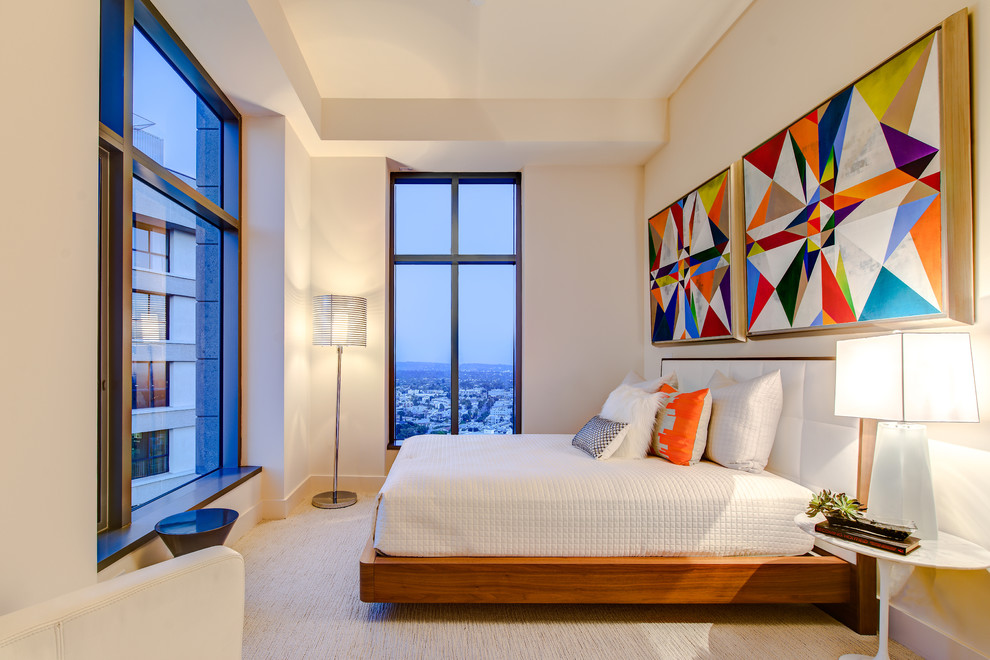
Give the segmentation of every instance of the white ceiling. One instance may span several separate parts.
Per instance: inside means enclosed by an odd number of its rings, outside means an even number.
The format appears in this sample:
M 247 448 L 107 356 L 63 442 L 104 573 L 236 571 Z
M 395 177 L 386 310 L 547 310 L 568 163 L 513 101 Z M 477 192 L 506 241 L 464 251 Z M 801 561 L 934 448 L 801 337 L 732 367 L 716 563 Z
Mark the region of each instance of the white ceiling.
M 753 0 L 390 0 L 154 0 L 158 9 L 244 114 L 285 114 L 312 156 L 386 156 L 415 170 L 516 170 L 531 164 L 642 164 L 667 141 L 666 100 Z
M 538 99 L 667 98 L 748 4 L 746 0 L 474 0 L 281 0 L 283 10 L 319 91 L 324 98 L 465 98 Z

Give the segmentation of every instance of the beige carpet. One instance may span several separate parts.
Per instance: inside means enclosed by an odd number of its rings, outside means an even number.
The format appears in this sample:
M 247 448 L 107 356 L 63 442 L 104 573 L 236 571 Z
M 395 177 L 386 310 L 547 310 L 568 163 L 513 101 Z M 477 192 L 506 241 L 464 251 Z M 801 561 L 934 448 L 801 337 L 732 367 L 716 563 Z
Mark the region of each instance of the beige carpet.
M 356 506 L 338 510 L 314 509 L 307 501 L 295 509 L 288 519 L 261 523 L 232 546 L 245 556 L 247 570 L 244 658 L 453 658 L 545 659 L 552 658 L 658 658 L 675 660 L 739 658 L 806 659 L 834 659 L 844 653 L 876 654 L 876 636 L 860 637 L 813 606 L 757 605 L 717 606 L 457 605 L 365 604 L 358 599 L 358 558 L 370 531 L 373 495 L 362 494 Z M 900 645 L 891 644 L 891 658 L 918 658 Z

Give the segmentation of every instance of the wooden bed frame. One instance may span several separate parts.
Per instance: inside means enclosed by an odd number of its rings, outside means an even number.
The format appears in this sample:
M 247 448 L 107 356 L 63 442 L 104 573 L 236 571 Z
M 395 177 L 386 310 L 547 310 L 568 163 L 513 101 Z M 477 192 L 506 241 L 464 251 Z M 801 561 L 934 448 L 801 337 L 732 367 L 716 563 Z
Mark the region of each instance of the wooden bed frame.
M 360 558 L 360 599 L 365 602 L 416 603 L 540 603 L 673 604 L 814 603 L 860 634 L 874 634 L 877 629 L 876 572 L 874 560 L 858 555 L 855 565 L 817 548 L 810 554 L 794 557 L 402 557 L 379 555 L 373 547 L 374 529 Z M 872 459 L 875 422 L 863 419 L 860 424 L 858 497 L 865 502 Z

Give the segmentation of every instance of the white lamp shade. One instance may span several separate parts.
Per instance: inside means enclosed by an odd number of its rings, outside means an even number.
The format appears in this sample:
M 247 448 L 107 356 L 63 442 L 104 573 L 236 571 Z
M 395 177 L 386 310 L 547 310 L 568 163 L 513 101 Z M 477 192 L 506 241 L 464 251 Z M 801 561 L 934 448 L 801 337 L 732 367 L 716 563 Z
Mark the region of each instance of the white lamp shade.
M 979 422 L 970 338 L 968 333 L 896 333 L 891 335 L 839 341 L 836 345 L 836 376 L 835 415 L 907 422 Z
M 313 302 L 313 345 L 365 346 L 367 339 L 367 300 L 361 297 L 331 294 L 315 296 Z

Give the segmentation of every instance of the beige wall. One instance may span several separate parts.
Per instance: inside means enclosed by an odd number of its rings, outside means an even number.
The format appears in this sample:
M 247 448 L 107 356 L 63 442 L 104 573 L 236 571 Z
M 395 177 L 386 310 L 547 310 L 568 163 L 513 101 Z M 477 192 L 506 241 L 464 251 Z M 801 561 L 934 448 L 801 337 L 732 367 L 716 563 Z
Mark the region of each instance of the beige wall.
M 642 218 L 641 167 L 555 167 L 527 168 L 523 174 L 523 428 L 524 432 L 574 432 L 600 409 L 605 397 L 629 370 L 638 369 L 642 361 L 641 300 L 646 287 L 641 276 L 645 265 L 639 255 L 645 224 Z M 384 446 L 388 433 L 388 296 L 388 170 L 385 158 L 317 158 L 312 160 L 312 294 L 337 293 L 366 296 L 369 301 L 368 347 L 344 350 L 341 403 L 340 478 L 342 488 L 369 488 L 385 474 Z M 311 361 L 313 450 L 311 471 L 323 484 L 332 468 L 336 367 L 334 350 L 312 346 Z
M 263 466 L 262 479 L 263 517 L 283 518 L 294 503 L 307 494 L 302 487 L 309 476 L 310 433 L 309 428 L 310 263 L 310 156 L 283 117 L 244 117 L 243 122 L 244 215 L 241 232 L 242 266 L 242 397 L 241 406 L 242 464 Z
M 827 5 L 787 0 L 757 0 L 675 93 L 670 103 L 670 142 L 645 167 L 645 216 L 652 215 L 896 52 L 966 4 L 957 0 L 838 0 Z M 972 329 L 983 420 L 990 420 L 990 326 L 987 321 L 990 271 L 979 264 L 990 256 L 990 236 L 981 192 L 990 188 L 990 168 L 983 167 L 983 154 L 990 153 L 987 136 L 980 128 L 990 122 L 990 109 L 980 75 L 988 69 L 988 52 L 983 46 L 990 26 L 987 1 L 971 4 L 974 145 L 974 182 L 976 219 L 978 323 Z M 984 654 L 990 653 L 990 629 L 984 624 L 990 612 L 990 577 L 983 571 L 958 575 L 932 571 L 930 575 L 917 575 L 898 601 L 900 609 Z M 959 461 L 974 463 L 987 454 L 984 450 L 950 454 L 937 442 L 932 449 L 942 530 L 967 536 L 990 546 L 990 537 L 973 529 L 990 529 L 990 494 L 973 480 L 947 478 L 965 471 Z M 656 373 L 661 356 L 688 355 L 834 355 L 835 336 L 758 340 L 743 345 L 723 344 L 660 348 L 650 346 L 648 328 L 644 344 L 644 366 L 648 373 Z M 930 425 L 931 437 L 985 450 L 990 424 Z M 972 588 L 969 596 L 959 588 L 960 580 Z M 907 637 L 910 631 L 895 629 L 895 633 Z M 649 327 L 648 313 L 641 326 Z
M 96 472 L 79 466 L 95 466 L 97 433 L 96 351 L 98 330 L 98 269 L 97 160 L 99 25 L 99 3 L 64 0 L 53 3 L 3 3 L 0 7 L 0 23 L 9 27 L 0 41 L 4 102 L 0 136 L 4 156 L 0 163 L 3 237 L 0 241 L 0 309 L 4 309 L 0 332 L 0 419 L 0 500 L 2 507 L 3 541 L 0 545 L 0 614 L 96 581 Z
M 243 213 L 241 233 L 241 396 L 242 463 L 262 466 L 262 498 L 267 501 L 280 501 L 286 497 L 285 448 L 283 437 L 285 422 L 284 400 L 286 275 L 285 264 L 286 229 L 285 224 L 285 147 L 286 123 L 283 117 L 244 117 L 242 123 L 243 173 Z
M 284 389 L 285 493 L 289 496 L 308 479 L 310 474 L 310 455 L 313 439 L 310 430 L 310 387 L 311 307 L 311 260 L 310 239 L 311 217 L 310 156 L 287 121 L 285 127 L 285 253 L 284 298 L 285 302 Z
M 336 294 L 361 296 L 368 299 L 368 334 L 366 347 L 345 347 L 342 355 L 339 488 L 376 491 L 383 477 L 387 427 L 387 373 L 388 239 L 387 235 L 389 180 L 386 158 L 317 158 L 312 161 L 312 206 L 311 269 L 313 295 Z M 311 345 L 311 425 L 313 436 L 313 450 L 310 455 L 310 473 L 319 477 L 320 489 L 329 489 L 333 466 L 337 370 L 336 348 Z
M 525 168 L 523 175 L 523 328 L 522 431 L 528 433 L 573 433 L 599 411 L 610 390 L 617 386 L 628 371 L 640 369 L 646 268 L 642 245 L 646 226 L 642 214 L 642 169 L 638 167 L 586 167 L 542 166 Z

